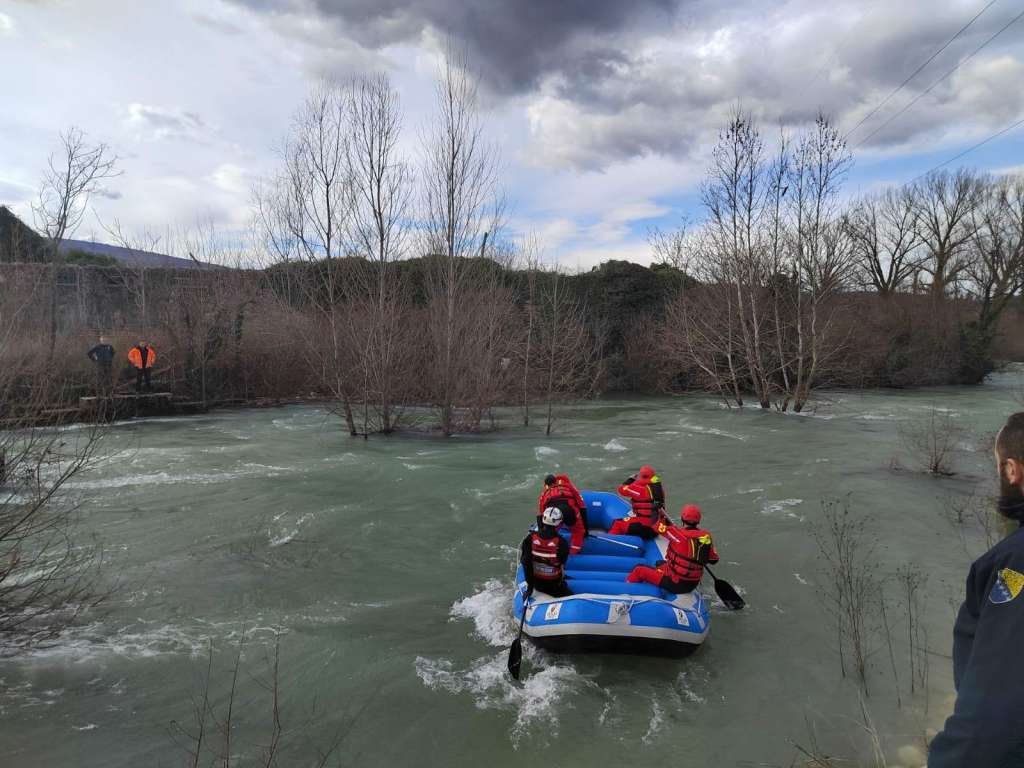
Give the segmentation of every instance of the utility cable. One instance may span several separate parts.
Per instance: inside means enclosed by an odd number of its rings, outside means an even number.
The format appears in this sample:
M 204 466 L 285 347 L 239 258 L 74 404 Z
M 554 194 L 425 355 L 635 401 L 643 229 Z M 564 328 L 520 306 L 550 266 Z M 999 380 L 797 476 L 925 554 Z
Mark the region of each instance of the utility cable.
M 998 0 L 992 0 L 981 9 L 975 16 L 963 26 L 936 51 L 890 93 L 855 125 L 846 134 L 844 138 L 848 137 L 876 113 L 894 96 L 901 90 L 929 64 L 947 48 Z
M 861 146 L 897 118 L 903 114 L 922 98 L 929 93 L 936 87 L 1011 26 L 1024 16 L 1024 10 L 994 34 L 951 69 L 935 81 L 926 89 L 919 94 L 899 111 L 890 117 L 867 136 L 858 142 L 853 148 L 855 149 Z

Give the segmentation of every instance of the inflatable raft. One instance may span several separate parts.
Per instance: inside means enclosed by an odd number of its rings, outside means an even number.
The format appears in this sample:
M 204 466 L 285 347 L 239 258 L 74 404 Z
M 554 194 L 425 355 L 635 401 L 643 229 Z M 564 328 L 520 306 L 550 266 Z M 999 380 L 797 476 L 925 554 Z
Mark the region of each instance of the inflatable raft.
M 587 505 L 590 534 L 580 554 L 569 556 L 566 566 L 567 581 L 574 594 L 563 598 L 555 598 L 535 590 L 527 604 L 523 632 L 537 645 L 556 652 L 617 652 L 679 656 L 687 655 L 702 644 L 708 633 L 709 615 L 705 601 L 697 590 L 685 595 L 673 595 L 651 585 L 626 583 L 625 578 L 637 563 L 652 565 L 665 558 L 666 540 L 660 536 L 653 540 L 606 533 L 614 520 L 625 517 L 630 510 L 630 503 L 611 493 L 584 491 L 582 495 Z M 527 586 L 521 564 L 517 569 L 514 613 L 517 623 L 522 617 Z

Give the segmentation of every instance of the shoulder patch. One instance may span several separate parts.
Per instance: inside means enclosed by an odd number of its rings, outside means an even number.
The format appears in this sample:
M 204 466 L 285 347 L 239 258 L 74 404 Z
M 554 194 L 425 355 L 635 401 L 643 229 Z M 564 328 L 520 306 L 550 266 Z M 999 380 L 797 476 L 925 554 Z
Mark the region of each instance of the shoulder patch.
M 1012 569 L 1004 568 L 999 571 L 997 578 L 990 592 L 989 599 L 993 604 L 1000 604 L 1009 602 L 1016 598 L 1024 588 L 1024 575 Z

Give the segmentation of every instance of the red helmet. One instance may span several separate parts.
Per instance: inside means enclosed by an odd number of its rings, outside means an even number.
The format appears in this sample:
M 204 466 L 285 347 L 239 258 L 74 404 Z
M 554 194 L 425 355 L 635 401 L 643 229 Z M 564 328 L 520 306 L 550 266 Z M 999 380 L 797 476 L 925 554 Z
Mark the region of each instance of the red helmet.
M 640 468 L 638 475 L 638 478 L 642 480 L 648 480 L 652 479 L 655 475 L 655 471 L 652 466 L 645 465 Z
M 684 524 L 697 526 L 701 521 L 702 515 L 700 507 L 694 504 L 686 504 L 681 511 L 681 519 Z

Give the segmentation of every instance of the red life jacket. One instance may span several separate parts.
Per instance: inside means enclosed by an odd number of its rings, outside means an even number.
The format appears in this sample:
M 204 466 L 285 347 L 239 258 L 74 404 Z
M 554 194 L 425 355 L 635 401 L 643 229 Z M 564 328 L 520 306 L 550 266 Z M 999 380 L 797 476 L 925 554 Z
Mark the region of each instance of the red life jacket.
M 718 556 L 714 549 L 711 536 L 708 531 L 697 528 L 683 528 L 672 526 L 667 529 L 666 535 L 669 541 L 663 572 L 674 582 L 685 581 L 699 581 L 704 573 L 703 564 L 717 562 Z
M 533 574 L 535 578 L 547 580 L 561 580 L 564 575 L 563 568 L 558 558 L 558 552 L 561 539 L 557 534 L 545 539 L 534 531 L 531 535 L 531 553 Z
M 634 522 L 639 522 L 652 528 L 656 526 L 659 520 L 658 507 L 648 481 L 636 480 L 628 485 L 621 485 L 618 490 L 619 494 L 629 499 L 631 503 Z

